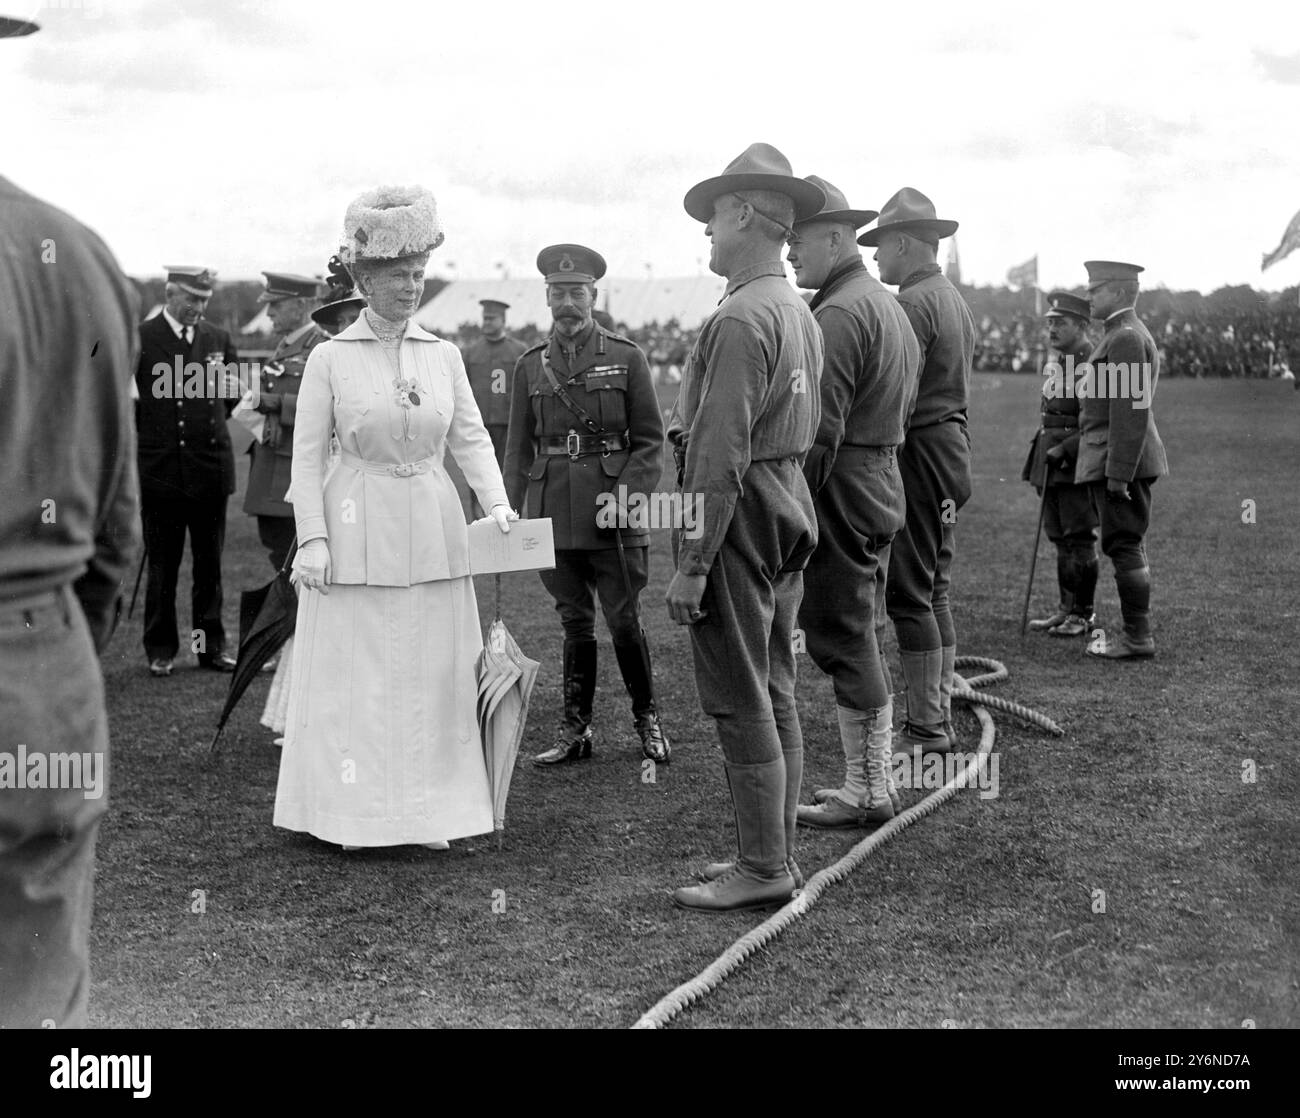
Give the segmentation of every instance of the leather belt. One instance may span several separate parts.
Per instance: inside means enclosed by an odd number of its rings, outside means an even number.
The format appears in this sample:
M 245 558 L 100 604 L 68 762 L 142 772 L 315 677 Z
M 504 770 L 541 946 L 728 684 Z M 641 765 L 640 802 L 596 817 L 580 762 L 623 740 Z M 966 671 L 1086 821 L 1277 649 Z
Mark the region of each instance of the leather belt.
M 540 439 L 540 451 L 544 456 L 567 456 L 572 460 L 595 454 L 606 456 L 613 452 L 628 449 L 629 443 L 627 437 L 622 434 L 612 434 L 597 436 L 585 436 L 572 431 L 566 437 L 544 437 Z
M 410 463 L 383 463 L 366 460 L 345 451 L 340 455 L 340 464 L 370 474 L 406 477 L 427 473 L 438 465 L 436 458 L 430 457 Z
M 1072 416 L 1051 414 L 1044 414 L 1041 418 L 1043 428 L 1073 429 L 1078 427 L 1078 420 L 1076 416 Z

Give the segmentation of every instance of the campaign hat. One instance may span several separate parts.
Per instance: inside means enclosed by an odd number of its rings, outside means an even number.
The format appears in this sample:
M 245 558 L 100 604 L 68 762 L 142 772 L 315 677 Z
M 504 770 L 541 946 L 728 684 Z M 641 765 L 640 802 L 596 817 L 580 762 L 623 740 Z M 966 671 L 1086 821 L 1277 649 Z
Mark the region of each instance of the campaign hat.
M 821 211 L 804 220 L 796 221 L 796 225 L 814 222 L 828 222 L 851 225 L 856 229 L 869 224 L 878 217 L 878 212 L 874 210 L 863 210 L 851 208 L 844 193 L 828 181 L 816 175 L 808 175 L 805 180 L 821 188 L 825 196 L 825 204 Z
M 934 204 L 928 197 L 914 188 L 904 187 L 888 200 L 880 212 L 877 226 L 859 237 L 857 243 L 870 247 L 878 247 L 881 234 L 888 232 L 927 233 L 937 240 L 951 236 L 958 228 L 958 222 L 937 217 Z
M 787 158 L 775 147 L 762 142 L 752 144 L 726 167 L 721 175 L 706 179 L 692 187 L 685 195 L 684 206 L 690 216 L 706 224 L 712 220 L 714 201 L 721 195 L 753 190 L 774 191 L 790 197 L 795 207 L 795 222 L 806 220 L 824 208 L 825 196 L 821 187 L 810 181 L 796 177 Z

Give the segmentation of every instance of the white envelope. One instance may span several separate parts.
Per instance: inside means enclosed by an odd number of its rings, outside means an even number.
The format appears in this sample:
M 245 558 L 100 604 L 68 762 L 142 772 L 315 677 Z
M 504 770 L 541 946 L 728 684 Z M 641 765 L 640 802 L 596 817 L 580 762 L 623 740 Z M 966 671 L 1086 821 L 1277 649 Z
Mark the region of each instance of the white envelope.
M 266 418 L 264 414 L 258 412 L 253 404 L 253 392 L 245 392 L 243 397 L 230 414 L 230 419 L 238 423 L 252 434 L 253 438 L 260 444 L 264 441 L 265 422 Z
M 469 561 L 471 573 L 477 575 L 519 571 L 550 569 L 555 567 L 552 521 L 548 518 L 522 519 L 511 522 L 509 533 L 502 533 L 494 520 L 475 521 L 468 526 Z

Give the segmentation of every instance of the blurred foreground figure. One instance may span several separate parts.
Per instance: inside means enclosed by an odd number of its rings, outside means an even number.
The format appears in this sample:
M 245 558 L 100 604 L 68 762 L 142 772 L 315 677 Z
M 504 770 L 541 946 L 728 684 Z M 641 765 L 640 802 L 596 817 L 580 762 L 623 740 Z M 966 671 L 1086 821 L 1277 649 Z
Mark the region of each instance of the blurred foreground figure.
M 107 646 L 120 611 L 121 583 L 138 543 L 138 489 L 129 384 L 135 361 L 137 298 L 102 241 L 86 227 L 0 178 L 0 366 L 0 478 L 0 753 L 0 1027 L 84 1027 L 89 985 L 88 938 L 95 839 L 106 806 L 108 737 L 102 676 L 95 654 Z M 0 17 L 0 39 L 10 37 L 22 22 Z

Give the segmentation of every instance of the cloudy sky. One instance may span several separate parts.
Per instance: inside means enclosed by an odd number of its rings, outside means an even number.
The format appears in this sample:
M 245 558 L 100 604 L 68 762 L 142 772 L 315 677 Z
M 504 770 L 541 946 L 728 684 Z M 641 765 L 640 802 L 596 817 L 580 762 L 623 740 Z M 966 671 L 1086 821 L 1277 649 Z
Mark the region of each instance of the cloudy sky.
M 552 3 L 254 0 L 0 0 L 0 13 L 36 16 L 43 32 L 0 46 L 0 174 L 68 210 L 101 232 L 131 275 L 157 274 L 164 260 L 210 264 L 228 278 L 253 278 L 262 268 L 322 272 L 350 197 L 380 183 L 422 182 L 436 193 L 448 237 L 430 270 L 446 277 L 531 276 L 538 247 L 563 240 L 599 248 L 618 277 L 695 275 L 707 267 L 707 240 L 681 207 L 683 193 L 759 139 L 779 146 L 800 174 L 818 173 L 843 188 L 854 206 L 877 208 L 901 185 L 919 188 L 961 226 L 957 238 L 967 281 L 1001 283 L 1008 267 L 1038 253 L 1042 286 L 1081 284 L 1084 258 L 1119 258 L 1145 264 L 1150 284 L 1207 289 L 1238 282 L 1274 289 L 1300 282 L 1300 252 L 1261 275 L 1258 264 L 1300 207 L 1300 6 L 1276 3 L 1126 0 L 890 4 L 680 0 Z

